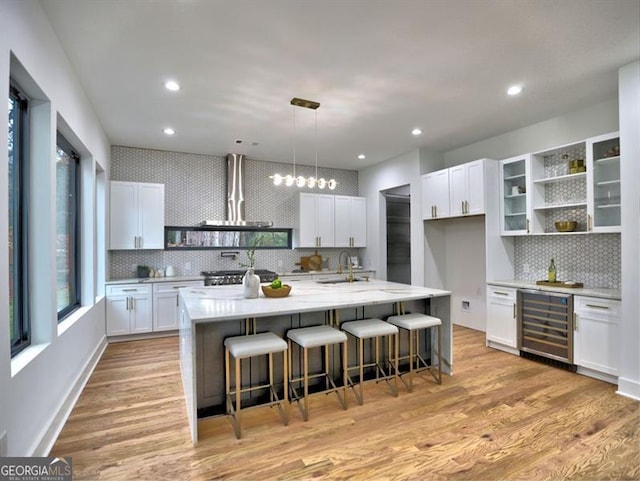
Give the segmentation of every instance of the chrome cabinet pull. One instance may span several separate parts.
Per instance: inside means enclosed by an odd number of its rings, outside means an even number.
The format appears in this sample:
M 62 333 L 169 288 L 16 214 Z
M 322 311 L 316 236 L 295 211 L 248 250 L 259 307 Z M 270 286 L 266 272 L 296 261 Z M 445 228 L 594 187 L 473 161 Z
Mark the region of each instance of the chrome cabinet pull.
M 140 239 L 139 246 L 141 248 L 143 248 L 144 243 L 143 236 L 140 236 L 139 239 Z
M 131 297 L 131 310 L 135 310 L 135 298 Z
M 574 324 L 574 331 L 577 331 L 578 329 L 578 314 L 574 312 L 573 316 Z
M 592 308 L 605 310 L 609 310 L 609 306 L 596 305 L 592 304 L 586 304 L 586 307 Z
M 466 213 L 469 214 L 469 203 L 470 202 L 466 201 L 465 202 Z
M 188 287 L 186 286 L 173 286 L 173 289 L 178 289 Z
M 465 210 L 465 202 L 463 201 L 461 201 L 461 211 L 463 215 L 466 213 Z
M 529 234 L 530 232 L 530 221 L 527 217 L 526 222 L 526 233 Z
M 494 294 L 499 295 L 508 296 L 509 294 L 504 292 L 498 291 L 494 291 Z
M 590 214 L 588 214 L 587 217 L 587 231 L 592 231 L 592 218 Z
M 434 208 L 435 214 L 436 219 L 438 215 L 437 210 L 437 205 L 435 205 Z
M 513 318 L 515 319 L 517 316 L 517 305 L 515 302 L 513 305 Z

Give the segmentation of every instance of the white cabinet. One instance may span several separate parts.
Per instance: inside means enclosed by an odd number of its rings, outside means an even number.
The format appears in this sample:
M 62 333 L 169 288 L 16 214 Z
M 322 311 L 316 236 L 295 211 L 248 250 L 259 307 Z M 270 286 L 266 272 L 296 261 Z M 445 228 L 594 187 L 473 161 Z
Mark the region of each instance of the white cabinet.
M 485 159 L 481 159 L 476 161 L 470 162 L 449 168 L 449 174 L 450 216 L 454 217 L 468 215 L 476 215 L 485 213 L 484 191 L 485 163 Z
M 449 169 L 442 170 L 426 174 L 421 177 L 422 183 L 422 218 L 425 220 L 450 217 L 449 173 Z
M 106 335 L 111 336 L 152 332 L 152 290 L 151 285 L 129 284 L 131 285 L 111 285 L 107 286 L 106 328 Z
M 619 133 L 614 133 L 588 139 L 586 143 L 587 163 L 587 185 L 588 213 L 587 230 L 594 232 L 621 232 L 621 203 L 620 144 Z
M 203 286 L 203 281 L 188 281 L 184 282 L 159 282 L 153 284 L 153 332 L 172 330 L 177 330 L 179 327 L 179 313 L 178 309 L 179 303 L 179 289 L 186 287 L 190 287 Z
M 164 184 L 158 184 L 112 181 L 110 195 L 110 249 L 163 249 L 164 245 Z
M 494 347 L 512 353 L 517 354 L 517 289 L 498 286 L 488 285 L 487 290 L 487 305 L 486 336 L 487 346 Z
M 531 166 L 531 155 L 527 154 L 500 161 L 500 201 L 501 234 L 509 236 L 516 235 L 525 235 L 530 233 L 531 205 L 528 193 L 528 182 Z
M 295 247 L 335 247 L 335 218 L 334 195 L 300 193 L 299 197 L 297 217 L 297 228 L 295 232 Z
M 335 225 L 335 247 L 366 247 L 366 198 L 347 196 L 334 196 Z
M 575 318 L 574 327 L 574 362 L 578 367 L 578 372 L 594 375 L 593 372 L 582 372 L 580 368 L 585 368 L 590 371 L 607 374 L 613 376 L 617 376 L 619 348 L 618 327 L 621 317 L 621 302 L 616 300 L 603 299 L 580 296 L 574 296 L 574 305 Z

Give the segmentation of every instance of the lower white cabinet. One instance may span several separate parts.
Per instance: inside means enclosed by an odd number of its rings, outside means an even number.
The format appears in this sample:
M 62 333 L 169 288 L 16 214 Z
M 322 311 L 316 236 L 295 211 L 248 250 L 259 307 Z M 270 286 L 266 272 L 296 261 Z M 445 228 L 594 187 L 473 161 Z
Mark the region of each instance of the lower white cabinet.
M 189 281 L 185 282 L 159 282 L 153 284 L 153 332 L 175 330 L 179 328 L 179 313 L 178 308 L 179 302 L 179 288 L 201 286 L 203 286 L 203 281 Z
M 574 303 L 575 323 L 574 328 L 574 362 L 577 366 L 608 375 L 617 376 L 618 370 L 618 361 L 617 357 L 619 352 L 618 325 L 620 321 L 621 301 L 580 296 L 574 296 Z
M 514 288 L 510 288 L 498 286 L 488 285 L 487 290 L 487 304 L 486 337 L 487 345 L 513 353 L 517 353 L 517 290 Z
M 131 284 L 129 285 L 108 285 L 106 291 L 107 302 L 106 313 L 106 332 L 107 336 L 112 336 L 152 332 L 152 286 L 149 284 L 144 285 L 138 284 Z

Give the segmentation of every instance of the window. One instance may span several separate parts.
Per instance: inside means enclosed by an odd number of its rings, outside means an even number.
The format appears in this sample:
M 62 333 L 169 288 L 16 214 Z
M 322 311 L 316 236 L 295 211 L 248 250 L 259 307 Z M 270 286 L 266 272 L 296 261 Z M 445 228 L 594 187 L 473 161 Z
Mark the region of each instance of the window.
M 260 239 L 257 249 L 292 249 L 292 229 L 284 228 L 255 228 L 221 227 L 176 227 L 170 226 L 165 228 L 165 250 L 195 250 L 232 248 L 249 249 Z
M 74 150 L 69 142 L 58 132 L 57 139 L 56 172 L 56 250 L 57 313 L 59 322 L 80 306 L 80 237 L 79 200 L 80 196 L 79 181 L 79 173 L 80 157 Z
M 9 312 L 11 355 L 14 356 L 30 344 L 29 300 L 28 291 L 29 282 L 28 273 L 28 196 L 29 174 L 29 101 L 20 88 L 12 82 L 10 89 L 8 101 L 8 233 L 9 259 Z

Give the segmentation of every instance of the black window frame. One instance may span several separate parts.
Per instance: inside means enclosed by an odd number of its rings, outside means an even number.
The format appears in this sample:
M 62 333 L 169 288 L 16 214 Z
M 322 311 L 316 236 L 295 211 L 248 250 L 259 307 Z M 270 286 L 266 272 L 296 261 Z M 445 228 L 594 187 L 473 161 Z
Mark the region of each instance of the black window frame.
M 13 310 L 13 319 L 16 324 L 16 329 L 10 340 L 12 358 L 22 351 L 31 344 L 31 333 L 29 301 L 29 230 L 28 223 L 29 201 L 30 157 L 30 119 L 29 98 L 16 82 L 11 79 L 10 84 L 9 98 L 13 99 L 18 109 L 14 111 L 17 116 L 13 126 L 13 141 L 12 146 L 14 175 L 8 179 L 14 190 L 13 202 L 9 207 L 14 227 L 12 243 L 13 249 L 13 271 L 10 281 L 13 285 L 13 306 L 8 308 Z
M 80 156 L 69 141 L 58 130 L 56 142 L 56 151 L 59 148 L 65 152 L 73 161 L 70 171 L 68 187 L 74 201 L 69 203 L 69 209 L 72 225 L 73 223 L 70 243 L 72 254 L 72 261 L 70 264 L 70 271 L 69 275 L 71 292 L 74 294 L 67 306 L 57 312 L 58 323 L 62 321 L 81 306 L 81 241 L 80 208 L 81 195 L 80 184 Z M 56 274 L 56 287 L 57 285 L 57 272 Z

